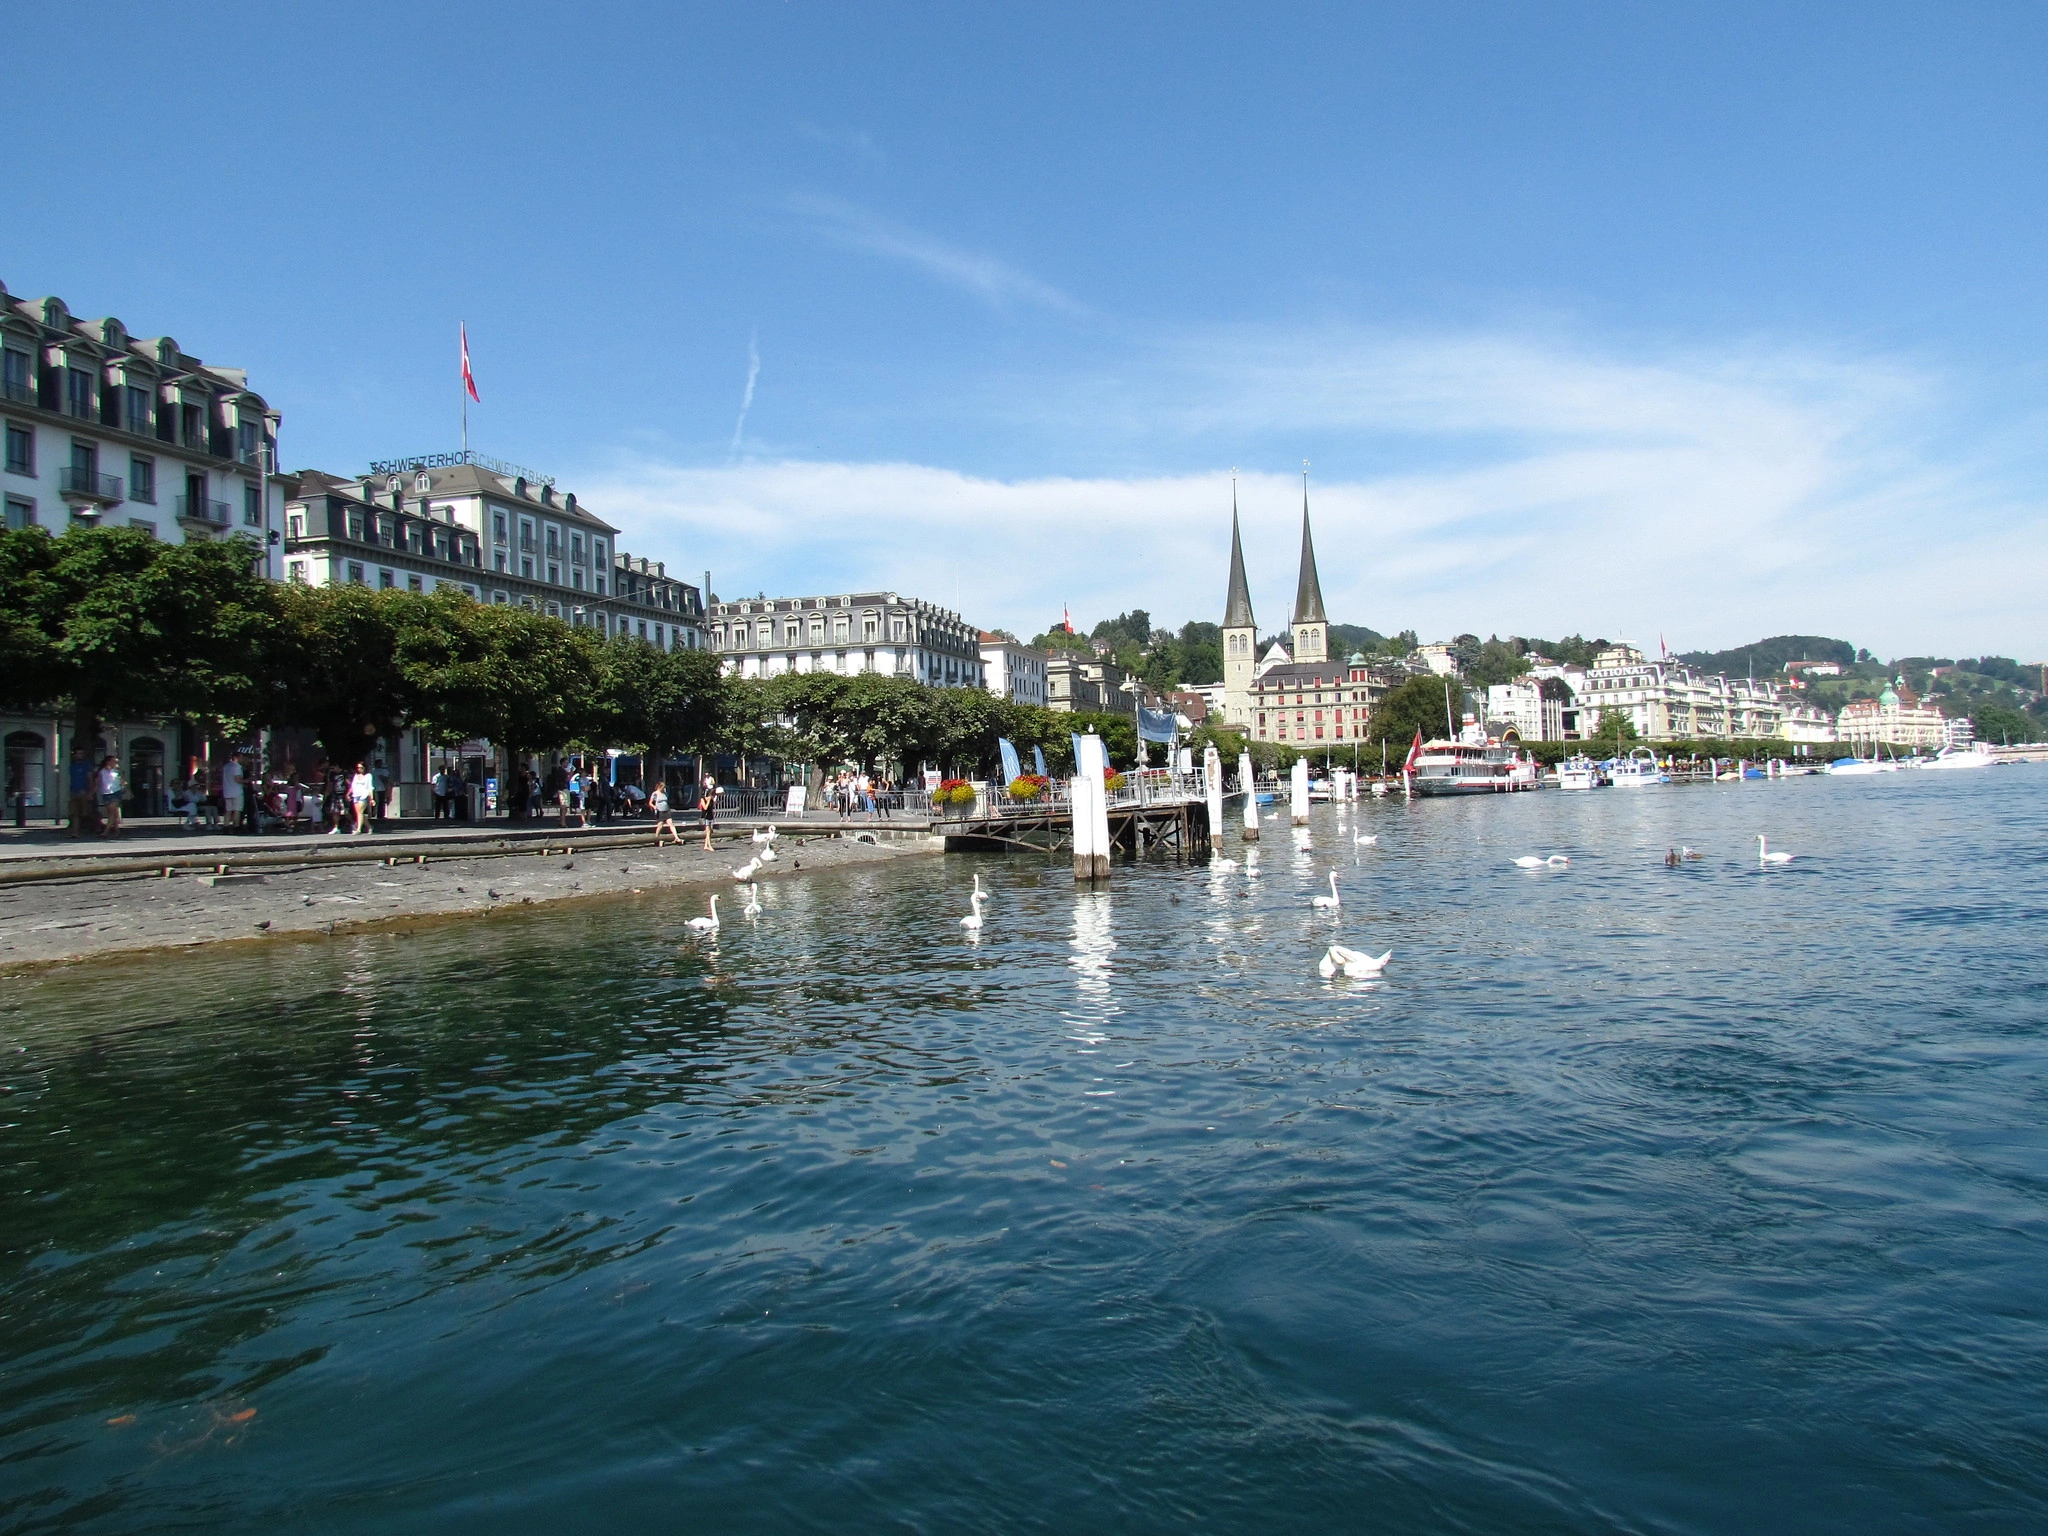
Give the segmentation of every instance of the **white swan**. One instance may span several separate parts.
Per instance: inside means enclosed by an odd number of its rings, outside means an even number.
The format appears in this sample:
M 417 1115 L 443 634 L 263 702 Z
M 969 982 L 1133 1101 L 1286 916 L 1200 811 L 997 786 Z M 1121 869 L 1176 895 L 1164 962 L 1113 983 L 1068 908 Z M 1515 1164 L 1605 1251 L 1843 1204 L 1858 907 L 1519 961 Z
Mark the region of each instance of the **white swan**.
M 742 915 L 750 917 L 757 916 L 761 913 L 762 909 L 758 896 L 758 884 L 750 884 L 748 888 L 748 897 L 742 908 Z
M 735 881 L 743 883 L 750 881 L 759 870 L 761 860 L 753 859 L 731 871 L 732 876 Z
M 1569 857 L 1559 854 L 1555 854 L 1548 857 L 1545 863 L 1551 867 L 1568 867 L 1570 862 Z
M 1512 861 L 1517 867 L 1531 869 L 1545 866 L 1545 860 L 1536 856 L 1519 856 Z
M 1357 845 L 1373 845 L 1377 843 L 1378 839 L 1378 835 L 1359 835 L 1354 840 Z
M 710 898 L 710 915 L 706 917 L 694 917 L 688 920 L 686 926 L 694 932 L 703 933 L 716 932 L 720 926 L 717 911 L 717 900 L 714 893 Z
M 752 835 L 752 841 L 757 844 L 771 844 L 778 834 L 777 829 L 773 824 L 769 824 L 763 829 L 755 831 Z
M 1762 833 L 1757 838 L 1759 845 L 1759 865 L 1782 865 L 1790 863 L 1796 857 L 1793 853 L 1769 850 L 1767 839 Z
M 777 860 L 779 856 L 771 843 L 763 846 L 757 857 L 758 862 L 765 863 Z
M 1329 879 L 1331 894 L 1327 897 L 1318 895 L 1312 899 L 1312 906 L 1317 908 L 1332 909 L 1338 908 L 1341 904 L 1334 872 L 1330 872 Z
M 1318 963 L 1318 972 L 1325 979 L 1331 979 L 1340 972 L 1349 979 L 1366 979 L 1377 975 L 1391 959 L 1391 949 L 1376 958 L 1342 946 L 1331 945 Z
M 1212 858 L 1210 866 L 1211 870 L 1226 872 L 1236 870 L 1239 866 L 1238 861 L 1225 857 L 1218 856 Z
M 984 921 L 981 910 L 985 898 L 977 888 L 971 898 L 972 912 L 959 920 L 959 925 L 971 932 L 977 932 L 983 927 Z

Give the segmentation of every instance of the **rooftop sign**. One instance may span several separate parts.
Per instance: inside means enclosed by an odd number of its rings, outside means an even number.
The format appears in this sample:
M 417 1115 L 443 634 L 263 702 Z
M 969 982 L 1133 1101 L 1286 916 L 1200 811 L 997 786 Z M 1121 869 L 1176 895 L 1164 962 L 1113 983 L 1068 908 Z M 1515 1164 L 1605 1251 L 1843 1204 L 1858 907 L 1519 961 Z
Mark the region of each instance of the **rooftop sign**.
M 423 470 L 470 465 L 507 477 L 523 479 L 534 485 L 554 486 L 554 477 L 541 474 L 519 465 L 467 450 L 460 451 L 422 455 L 372 462 L 368 472 L 373 475 L 400 475 Z

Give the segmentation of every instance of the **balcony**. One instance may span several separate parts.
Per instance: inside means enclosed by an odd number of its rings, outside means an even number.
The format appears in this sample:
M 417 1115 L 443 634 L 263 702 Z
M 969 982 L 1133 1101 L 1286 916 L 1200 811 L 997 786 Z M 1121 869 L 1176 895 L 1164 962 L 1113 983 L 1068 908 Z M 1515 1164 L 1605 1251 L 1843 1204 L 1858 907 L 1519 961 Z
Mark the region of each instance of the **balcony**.
M 175 500 L 175 514 L 180 522 L 204 524 L 216 527 L 229 526 L 232 514 L 231 503 L 179 495 Z
M 106 506 L 117 504 L 124 499 L 122 478 L 99 474 L 94 470 L 81 467 L 65 467 L 60 472 L 60 494 L 67 502 L 88 503 Z
M 33 384 L 25 380 L 7 379 L 0 386 L 0 392 L 7 401 L 32 405 L 38 404 L 38 392 Z

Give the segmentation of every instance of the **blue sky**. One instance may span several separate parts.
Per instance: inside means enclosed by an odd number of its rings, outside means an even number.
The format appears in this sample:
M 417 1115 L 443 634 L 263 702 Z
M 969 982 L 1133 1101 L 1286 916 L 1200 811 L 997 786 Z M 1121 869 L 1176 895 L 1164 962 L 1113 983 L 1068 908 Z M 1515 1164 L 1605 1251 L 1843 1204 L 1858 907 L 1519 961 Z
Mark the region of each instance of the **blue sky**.
M 75 60 L 93 100 L 40 96 L 10 123 L 13 216 L 0 236 L 0 278 L 241 367 L 286 414 L 287 463 L 338 469 L 456 442 L 455 323 L 466 319 L 484 402 L 472 415 L 472 445 L 552 472 L 625 530 L 627 547 L 714 576 L 722 596 L 889 585 L 1021 630 L 1141 604 L 1163 620 L 1219 616 L 1232 467 L 1239 468 L 1259 617 L 1277 628 L 1291 594 L 1301 459 L 1312 461 L 1325 589 L 1339 618 L 1426 634 L 1600 632 L 1691 648 L 1808 628 L 1899 651 L 2048 653 L 2043 477 L 2048 11 L 2038 6 L 1594 5 L 849 7 L 790 1 L 728 6 L 36 7 L 10 25 L 17 57 Z

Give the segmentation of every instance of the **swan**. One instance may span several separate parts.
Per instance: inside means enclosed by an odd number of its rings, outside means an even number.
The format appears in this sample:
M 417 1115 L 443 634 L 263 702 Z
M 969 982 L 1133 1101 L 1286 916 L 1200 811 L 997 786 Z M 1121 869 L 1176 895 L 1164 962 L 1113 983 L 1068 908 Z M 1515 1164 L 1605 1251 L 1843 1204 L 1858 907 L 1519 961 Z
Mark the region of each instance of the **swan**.
M 1215 871 L 1227 872 L 1236 870 L 1239 866 L 1238 861 L 1225 857 L 1220 856 L 1212 858 L 1210 868 Z
M 758 884 L 750 884 L 748 888 L 748 897 L 742 908 L 742 915 L 750 917 L 757 916 L 761 913 L 762 909 L 758 896 Z
M 1312 905 L 1317 908 L 1334 909 L 1338 908 L 1341 904 L 1334 873 L 1330 872 L 1329 879 L 1331 894 L 1327 897 L 1319 895 L 1313 898 Z
M 983 926 L 984 920 L 980 909 L 985 899 L 978 889 L 973 894 L 971 900 L 972 912 L 959 920 L 959 925 L 971 932 L 978 932 Z
M 1376 844 L 1379 836 L 1375 835 L 1359 835 L 1354 840 L 1357 845 L 1367 846 Z
M 750 881 L 759 870 L 761 860 L 753 859 L 731 871 L 734 880 L 743 883 Z
M 752 835 L 752 841 L 757 844 L 771 844 L 778 834 L 777 829 L 773 824 L 769 824 L 763 829 L 755 831 Z
M 780 858 L 772 844 L 763 846 L 757 857 L 757 861 L 761 863 L 771 862 Z
M 1511 862 L 1518 867 L 1528 869 L 1543 867 L 1545 862 L 1542 858 L 1535 856 L 1518 856 Z
M 1391 949 L 1376 958 L 1342 946 L 1331 945 L 1318 963 L 1318 973 L 1326 979 L 1332 978 L 1340 972 L 1349 979 L 1364 979 L 1377 975 L 1391 959 Z
M 720 925 L 717 913 L 717 900 L 714 893 L 710 898 L 710 915 L 706 917 L 694 917 L 688 920 L 686 926 L 695 933 L 708 933 L 717 931 Z
M 1793 853 L 1769 850 L 1767 839 L 1762 833 L 1757 838 L 1759 845 L 1759 865 L 1782 865 L 1790 863 L 1795 857 Z
M 1551 867 L 1568 867 L 1570 862 L 1569 857 L 1559 854 L 1553 854 L 1544 862 Z

